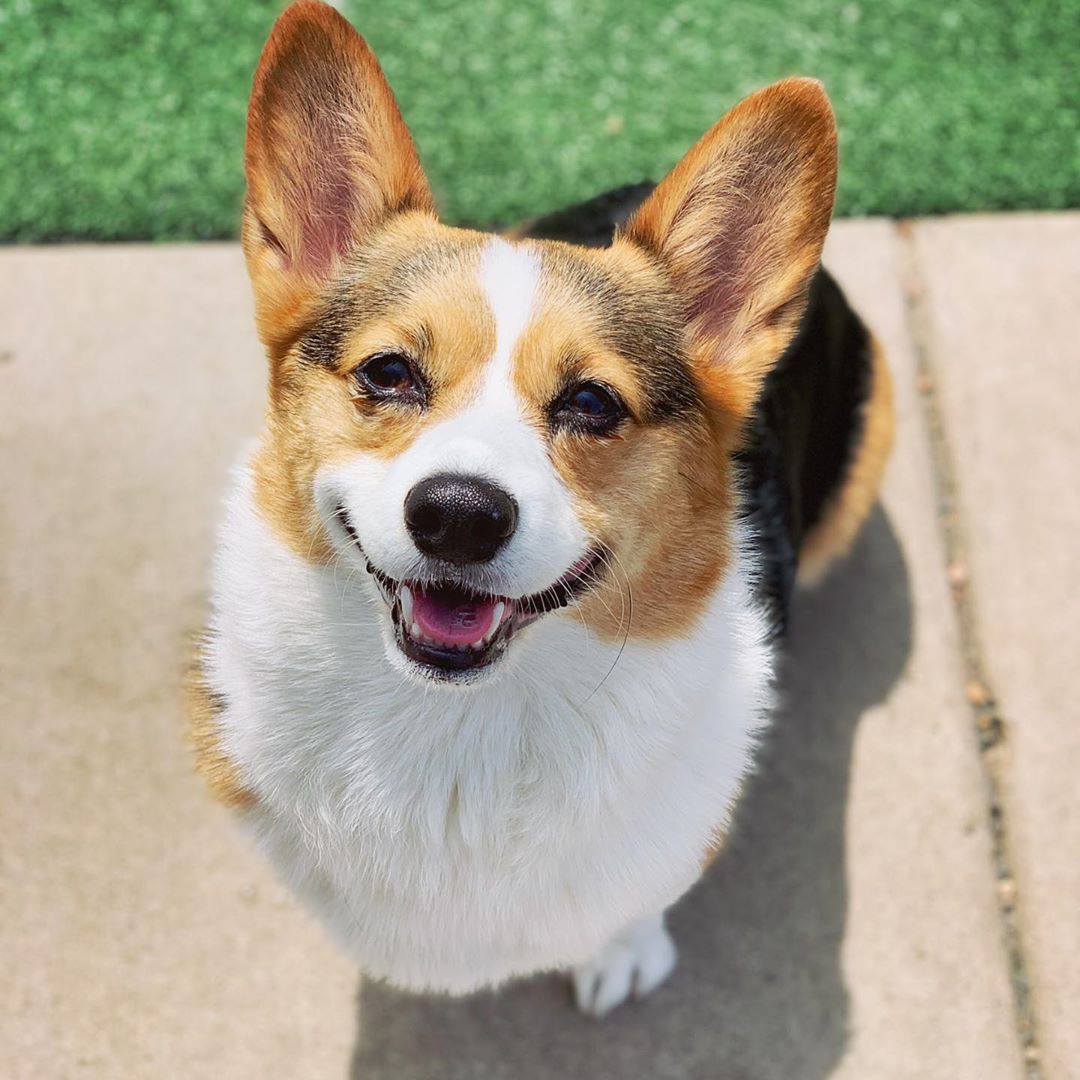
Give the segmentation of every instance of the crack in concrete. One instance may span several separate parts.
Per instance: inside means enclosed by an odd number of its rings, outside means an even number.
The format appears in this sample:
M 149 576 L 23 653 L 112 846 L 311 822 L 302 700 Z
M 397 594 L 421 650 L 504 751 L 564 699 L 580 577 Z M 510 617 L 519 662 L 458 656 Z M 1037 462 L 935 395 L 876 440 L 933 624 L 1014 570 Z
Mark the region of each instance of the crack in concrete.
M 1017 1031 L 1022 1051 L 1025 1080 L 1045 1080 L 1040 1063 L 1037 1025 L 1020 928 L 1019 901 L 1010 851 L 1008 825 L 1004 799 L 1004 772 L 1008 743 L 1008 726 L 1002 716 L 984 656 L 979 631 L 958 480 L 947 434 L 944 412 L 937 393 L 931 317 L 917 251 L 913 220 L 901 219 L 896 222 L 907 323 L 916 359 L 922 415 L 930 446 L 937 516 L 946 556 L 946 570 L 958 626 L 965 679 L 965 693 L 973 719 L 987 795 L 994 866 L 997 880 L 996 897 L 1009 967 Z

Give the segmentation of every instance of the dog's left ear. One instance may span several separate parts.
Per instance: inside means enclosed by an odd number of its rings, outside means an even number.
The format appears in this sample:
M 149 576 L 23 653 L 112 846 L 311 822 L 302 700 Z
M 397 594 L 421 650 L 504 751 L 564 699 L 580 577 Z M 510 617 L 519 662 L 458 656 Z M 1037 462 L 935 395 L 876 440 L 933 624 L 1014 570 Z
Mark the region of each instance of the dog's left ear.
M 834 116 L 821 84 L 811 79 L 787 79 L 752 95 L 734 108 L 695 145 L 623 228 L 620 237 L 648 250 L 666 268 L 685 305 L 692 353 L 711 396 L 738 417 L 748 415 L 766 376 L 792 338 L 804 311 L 808 287 L 819 261 L 833 206 L 837 164 L 837 138 Z
M 272 352 L 293 335 L 348 250 L 393 214 L 411 210 L 433 213 L 433 199 L 409 132 L 374 54 L 353 27 L 329 5 L 313 0 L 301 0 L 285 10 L 273 28 L 255 74 L 248 115 L 245 167 L 248 186 L 244 217 L 244 248 L 255 292 L 259 333 Z

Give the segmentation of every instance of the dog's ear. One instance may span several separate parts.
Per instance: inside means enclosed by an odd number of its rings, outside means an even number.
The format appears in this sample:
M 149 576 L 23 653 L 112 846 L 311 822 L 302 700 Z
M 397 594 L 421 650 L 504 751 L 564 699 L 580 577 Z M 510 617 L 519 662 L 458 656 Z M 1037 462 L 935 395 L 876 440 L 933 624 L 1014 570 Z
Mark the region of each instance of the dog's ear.
M 648 250 L 666 268 L 685 305 L 692 352 L 706 387 L 735 415 L 747 416 L 768 372 L 792 338 L 804 311 L 808 287 L 817 267 L 831 215 L 837 169 L 837 140 L 834 116 L 822 86 L 812 79 L 787 79 L 754 94 L 732 109 L 693 147 L 625 226 L 620 236 Z
M 259 332 L 267 346 L 280 345 L 302 325 L 306 312 L 349 248 L 390 215 L 410 209 L 433 213 L 433 200 L 413 143 L 390 88 L 371 50 L 346 20 L 331 7 L 315 0 L 303 0 L 290 6 L 278 20 L 263 51 L 255 76 L 248 114 L 245 165 L 248 186 L 244 217 L 244 248 L 255 291 Z

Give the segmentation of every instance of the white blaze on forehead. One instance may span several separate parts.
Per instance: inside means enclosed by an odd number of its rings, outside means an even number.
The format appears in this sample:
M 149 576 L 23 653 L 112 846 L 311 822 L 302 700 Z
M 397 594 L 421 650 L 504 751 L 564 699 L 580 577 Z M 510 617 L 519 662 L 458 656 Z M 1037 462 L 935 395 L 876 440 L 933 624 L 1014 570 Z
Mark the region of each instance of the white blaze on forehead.
M 328 477 L 328 487 L 345 488 L 326 497 L 331 512 L 340 503 L 355 507 L 365 554 L 387 575 L 401 580 L 416 576 L 419 554 L 406 530 L 402 508 L 409 492 L 418 481 L 443 472 L 482 477 L 507 490 L 519 506 L 516 533 L 485 569 L 500 595 L 515 597 L 531 595 L 551 586 L 588 552 L 590 540 L 576 513 L 571 495 L 552 463 L 544 436 L 529 419 L 512 380 L 512 361 L 535 311 L 541 276 L 540 257 L 528 247 L 493 237 L 482 251 L 477 281 L 495 324 L 495 345 L 492 354 L 475 358 L 482 367 L 479 392 L 458 411 L 427 428 L 406 451 L 386 463 L 361 456 L 337 477 Z
M 511 393 L 511 362 L 515 349 L 531 318 L 540 278 L 540 264 L 535 254 L 525 247 L 512 245 L 499 237 L 493 237 L 484 250 L 480 266 L 480 284 L 495 321 L 496 344 L 485 379 L 485 394 L 496 390 Z

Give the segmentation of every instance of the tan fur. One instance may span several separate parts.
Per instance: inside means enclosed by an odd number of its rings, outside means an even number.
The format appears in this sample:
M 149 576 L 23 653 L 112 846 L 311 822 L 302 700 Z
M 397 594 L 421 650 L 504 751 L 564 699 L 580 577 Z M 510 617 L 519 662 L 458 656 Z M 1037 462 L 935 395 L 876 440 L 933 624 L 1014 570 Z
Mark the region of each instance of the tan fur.
M 610 250 L 591 252 L 550 243 L 534 244 L 543 264 L 540 302 L 514 364 L 519 391 L 535 424 L 546 432 L 551 401 L 569 375 L 601 379 L 621 392 L 635 416 L 617 439 L 601 440 L 560 432 L 551 437 L 551 458 L 574 494 L 585 526 L 614 553 L 611 582 L 581 604 L 580 614 L 601 634 L 658 637 L 688 632 L 728 564 L 733 501 L 730 456 L 768 366 L 779 356 L 801 314 L 805 283 L 816 264 L 830 209 L 835 168 L 835 131 L 827 101 L 817 83 L 791 79 L 747 99 L 715 126 L 658 187 Z M 317 469 L 359 452 L 390 456 L 401 453 L 422 430 L 468 400 L 479 363 L 492 353 L 493 325 L 478 290 L 475 255 L 483 238 L 437 225 L 430 216 L 430 193 L 397 107 L 370 50 L 340 17 L 318 4 L 300 3 L 279 19 L 260 63 L 252 96 L 246 160 L 250 192 L 245 239 L 263 334 L 272 361 L 270 422 L 255 464 L 257 498 L 266 516 L 296 552 L 318 562 L 330 558 L 329 543 L 314 508 L 312 489 Z M 420 353 L 419 359 L 433 386 L 433 402 L 426 412 L 373 408 L 353 399 L 349 385 L 354 367 L 380 348 Z M 658 348 L 657 327 L 674 327 L 660 346 L 690 359 L 701 403 L 676 423 L 644 423 L 645 384 Z M 303 361 L 298 341 L 337 296 L 333 319 L 350 322 L 340 337 L 336 371 Z M 412 285 L 400 272 L 410 253 L 431 249 L 437 270 Z M 733 301 L 723 280 L 734 272 L 743 283 Z M 737 260 L 731 268 L 709 260 L 717 249 Z
M 630 303 L 642 306 L 660 302 L 662 281 L 648 261 L 626 250 L 594 251 L 535 241 L 545 272 L 530 324 L 519 343 L 514 364 L 514 384 L 537 428 L 546 429 L 548 406 L 568 380 L 599 380 L 618 391 L 635 417 L 615 438 L 601 439 L 558 431 L 550 440 L 552 462 L 575 497 L 577 512 L 585 528 L 613 554 L 607 581 L 564 617 L 581 618 L 603 638 L 658 638 L 690 632 L 729 562 L 730 455 L 739 434 L 737 425 L 703 407 L 677 424 L 643 424 L 649 341 L 641 341 L 642 355 L 633 359 L 614 350 L 611 316 L 589 290 L 589 272 L 602 273 L 625 289 Z
M 244 786 L 234 765 L 221 748 L 218 720 L 223 704 L 206 687 L 202 674 L 200 662 L 196 660 L 188 674 L 186 682 L 187 708 L 189 722 L 188 739 L 194 750 L 197 773 L 205 780 L 213 796 L 223 804 L 235 810 L 250 808 L 255 802 L 255 795 Z
M 551 242 L 527 242 L 543 268 L 532 317 L 513 358 L 513 379 L 526 415 L 548 441 L 551 460 L 574 497 L 582 525 L 613 554 L 608 579 L 561 618 L 581 618 L 601 637 L 662 638 L 689 634 L 730 563 L 734 499 L 732 457 L 761 385 L 798 324 L 829 219 L 835 178 L 835 128 L 827 100 L 816 82 L 789 79 L 746 100 L 716 125 L 657 188 L 608 250 L 590 251 Z M 389 458 L 402 453 L 423 430 L 456 412 L 474 395 L 484 363 L 495 350 L 495 325 L 479 284 L 480 251 L 488 237 L 439 225 L 412 141 L 374 56 L 347 22 L 325 5 L 301 0 L 278 19 L 255 76 L 248 126 L 243 244 L 256 298 L 257 324 L 271 363 L 268 423 L 254 461 L 256 500 L 268 522 L 300 557 L 325 564 L 333 553 L 313 500 L 318 470 L 360 453 Z M 551 429 L 551 404 L 572 380 L 598 379 L 619 392 L 632 414 L 613 438 Z M 427 409 L 373 405 L 356 391 L 355 370 L 373 354 L 403 351 L 423 370 L 432 390 Z M 191 684 L 191 728 L 200 770 L 217 796 L 230 805 L 247 806 L 251 798 L 220 748 L 215 724 L 219 706 L 195 678 Z
M 830 499 L 821 518 L 804 538 L 799 555 L 798 584 L 811 587 L 821 580 L 834 560 L 848 551 L 876 501 L 884 471 L 893 442 L 894 424 L 892 381 L 884 353 L 877 340 L 871 339 L 871 390 L 863 407 L 861 437 L 839 488 Z
M 674 285 L 686 299 L 693 353 L 704 361 L 703 378 L 721 378 L 713 394 L 731 414 L 748 417 L 766 376 L 794 334 L 804 310 L 808 284 L 818 264 L 832 209 L 837 167 L 835 119 L 821 84 L 809 79 L 787 79 L 754 94 L 729 111 L 679 162 L 622 230 L 621 237 L 651 249 L 670 268 Z
M 606 309 L 604 290 L 617 280 L 629 312 L 657 312 L 658 322 L 691 323 L 681 342 L 694 364 L 694 377 L 710 405 L 674 424 L 628 423 L 621 437 L 604 442 L 560 433 L 552 438 L 551 456 L 577 500 L 583 522 L 613 553 L 617 589 L 588 598 L 581 611 L 602 633 L 623 633 L 633 606 L 632 633 L 651 637 L 687 632 L 727 565 L 732 498 L 729 457 L 765 375 L 793 333 L 828 222 L 835 176 L 835 128 L 827 100 L 816 82 L 790 79 L 750 97 L 716 124 L 658 187 L 607 252 L 572 251 L 556 244 L 538 245 L 544 264 L 542 307 L 520 349 L 518 388 L 539 428 L 568 373 L 607 381 L 640 414 L 650 348 L 643 314 L 639 357 L 620 355 L 635 320 Z M 259 327 L 272 361 L 270 419 L 255 465 L 257 499 L 268 519 L 296 552 L 321 563 L 330 557 L 329 543 L 313 506 L 312 483 L 319 468 L 358 452 L 387 457 L 401 453 L 426 425 L 436 423 L 468 398 L 479 362 L 491 353 L 494 332 L 474 278 L 480 237 L 443 228 L 432 220 L 430 192 L 408 132 L 372 52 L 344 20 L 324 5 L 302 2 L 287 10 L 271 34 L 254 80 L 245 160 L 249 186 L 244 239 L 257 302 Z M 425 411 L 372 408 L 351 391 L 353 371 L 367 356 L 389 347 L 417 355 L 433 385 L 433 406 Z M 343 290 L 351 301 L 340 337 L 336 371 L 303 361 L 298 342 Z M 457 253 L 411 290 L 397 281 L 404 259 L 424 247 Z M 391 302 L 380 286 L 395 281 Z
M 273 364 L 267 427 L 254 460 L 256 500 L 270 524 L 295 553 L 316 563 L 328 563 L 333 552 L 314 502 L 314 478 L 320 469 L 361 453 L 389 459 L 403 452 L 422 431 L 456 412 L 475 390 L 485 360 L 494 349 L 494 324 L 478 284 L 478 262 L 483 236 L 443 226 L 424 216 L 409 213 L 392 222 L 365 245 L 345 272 L 348 294 L 355 302 L 355 310 L 335 317 L 346 322 L 341 339 L 341 360 L 335 371 L 303 361 L 296 343 Z M 432 386 L 431 407 L 425 410 L 373 406 L 355 392 L 354 369 L 375 353 L 387 350 L 401 351 L 418 358 Z M 428 249 L 431 253 L 412 285 L 400 281 L 391 300 L 372 316 L 370 298 L 381 291 L 381 275 L 395 276 L 407 255 Z
M 604 339 L 605 319 L 620 317 L 630 325 L 656 310 L 656 293 L 667 294 L 672 310 L 657 313 L 684 324 L 683 345 L 704 398 L 712 406 L 671 426 L 629 425 L 620 439 L 599 443 L 558 435 L 552 445 L 553 460 L 576 497 L 582 522 L 614 552 L 614 583 L 579 606 L 588 623 L 603 634 L 663 637 L 689 632 L 728 564 L 733 501 L 730 456 L 767 374 L 793 336 L 804 311 L 808 284 L 817 266 L 832 209 L 836 170 L 836 132 L 831 109 L 819 83 L 789 79 L 745 100 L 707 133 L 655 190 L 607 252 L 569 252 L 560 245 L 546 245 L 545 308 L 523 343 L 523 395 L 542 399 L 541 371 L 558 376 L 552 356 L 571 357 L 581 377 L 604 379 L 622 391 L 631 408 L 642 396 L 625 357 L 612 352 Z M 603 309 L 604 283 L 588 292 L 589 274 L 575 263 L 594 263 L 639 296 L 630 317 Z
M 377 60 L 360 35 L 331 6 L 311 0 L 300 0 L 281 14 L 262 53 L 254 79 L 248 117 L 245 164 L 248 187 L 242 230 L 243 246 L 256 297 L 256 316 L 260 337 L 273 352 L 287 346 L 309 319 L 324 287 L 338 269 L 342 255 L 391 214 L 409 209 L 432 215 L 434 203 L 410 135 Z
M 551 440 L 551 457 L 575 497 L 582 522 L 613 555 L 610 579 L 573 612 L 601 635 L 656 638 L 688 633 L 729 564 L 733 502 L 730 457 L 765 373 L 783 349 L 801 312 L 805 282 L 818 258 L 832 196 L 831 113 L 817 84 L 795 80 L 753 96 L 717 125 L 657 189 L 610 250 L 588 251 L 548 242 L 532 243 L 543 264 L 541 294 L 514 363 L 517 388 L 537 429 L 546 430 L 550 404 L 569 376 L 599 379 L 619 391 L 637 420 L 609 441 L 558 432 Z M 351 234 L 354 265 L 341 255 L 337 281 L 354 297 L 356 310 L 380 309 L 345 332 L 337 372 L 303 363 L 293 342 L 275 357 L 268 433 L 255 462 L 257 499 L 270 522 L 300 556 L 322 562 L 332 556 L 311 495 L 317 469 L 360 451 L 387 457 L 401 453 L 422 430 L 468 400 L 479 363 L 492 353 L 493 327 L 475 279 L 480 236 L 447 229 L 415 211 Z M 422 362 L 435 390 L 432 407 L 423 413 L 368 408 L 351 400 L 348 383 L 355 365 L 379 349 L 400 348 L 415 355 L 424 339 Z M 703 406 L 674 424 L 641 423 L 656 325 L 676 326 L 677 348 L 690 356 Z M 685 311 L 727 271 L 702 261 L 702 246 L 711 240 L 741 252 L 745 295 L 718 320 L 710 307 L 685 331 Z M 375 305 L 381 277 L 396 278 L 407 255 L 425 247 L 458 252 L 412 290 L 400 285 L 390 301 Z M 729 188 L 745 180 L 741 197 L 763 207 L 760 219 L 730 221 Z M 770 169 L 765 190 L 751 160 L 763 154 Z M 369 202 L 379 202 L 363 176 L 355 184 Z M 725 228 L 750 230 L 750 238 L 719 236 Z M 408 159 L 412 142 L 395 141 L 391 148 Z M 370 54 L 352 52 L 365 77 Z M 249 153 L 249 170 L 258 176 L 264 163 Z M 266 288 L 253 268 L 257 295 Z
M 452 414 L 474 394 L 483 363 L 494 350 L 494 325 L 478 284 L 478 255 L 485 236 L 446 228 L 421 215 L 404 215 L 369 238 L 342 274 L 358 314 L 335 316 L 349 323 L 341 338 L 341 359 L 335 371 L 303 361 L 296 342 L 274 362 L 267 429 L 254 461 L 256 498 L 267 520 L 296 554 L 316 563 L 328 563 L 333 554 L 312 494 L 317 471 L 360 452 L 388 458 L 403 452 L 423 430 Z M 582 617 L 601 636 L 655 638 L 689 632 L 729 563 L 731 503 L 730 455 L 739 438 L 739 421 L 705 407 L 679 425 L 629 425 L 624 436 L 609 441 L 557 434 L 550 445 L 553 461 L 575 496 L 584 525 L 615 554 L 610 580 L 568 617 Z M 541 431 L 547 428 L 549 406 L 572 368 L 576 378 L 599 378 L 620 392 L 633 412 L 644 409 L 643 372 L 611 346 L 610 315 L 589 292 L 583 266 L 621 282 L 630 305 L 669 304 L 668 318 L 678 317 L 664 280 L 649 259 L 630 245 L 600 253 L 535 242 L 546 270 L 534 315 L 514 357 L 515 383 L 528 415 Z M 352 372 L 365 358 L 385 348 L 419 353 L 433 390 L 431 407 L 423 412 L 370 407 L 351 392 Z M 400 286 L 385 305 L 372 304 L 383 274 L 395 277 L 403 260 L 426 245 L 438 250 L 429 275 L 410 288 Z
M 613 553 L 607 588 L 584 596 L 577 609 L 591 628 L 605 638 L 620 638 L 627 633 L 638 639 L 657 639 L 690 634 L 730 562 L 730 467 L 723 449 L 730 435 L 708 424 L 684 428 L 638 428 L 596 450 L 571 437 L 557 437 L 551 454 L 563 478 L 575 496 L 582 523 Z
M 721 827 L 714 830 L 701 863 L 701 873 L 705 872 L 723 851 L 727 843 L 728 831 L 726 827 Z

